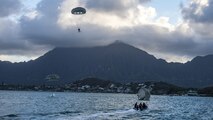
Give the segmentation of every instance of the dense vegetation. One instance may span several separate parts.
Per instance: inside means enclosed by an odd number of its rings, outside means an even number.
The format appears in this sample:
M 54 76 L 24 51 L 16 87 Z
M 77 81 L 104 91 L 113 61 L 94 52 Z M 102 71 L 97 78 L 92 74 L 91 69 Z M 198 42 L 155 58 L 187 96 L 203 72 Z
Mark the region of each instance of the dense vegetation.
M 78 80 L 66 85 L 62 86 L 57 86 L 49 84 L 39 85 L 40 86 L 32 85 L 7 85 L 3 83 L 0 86 L 0 90 L 25 90 L 44 91 L 59 91 L 64 92 L 62 91 L 82 92 L 94 92 L 113 93 L 131 93 L 136 94 L 142 85 L 148 86 L 152 85 L 152 89 L 151 94 L 158 95 L 187 95 L 187 92 L 190 90 L 198 91 L 199 94 L 203 96 L 213 96 L 213 87 L 209 87 L 200 89 L 192 88 L 185 88 L 177 86 L 163 82 L 154 82 L 134 83 L 129 83 L 123 84 L 115 82 L 113 82 L 109 80 L 104 80 L 96 78 L 86 78 L 84 79 Z

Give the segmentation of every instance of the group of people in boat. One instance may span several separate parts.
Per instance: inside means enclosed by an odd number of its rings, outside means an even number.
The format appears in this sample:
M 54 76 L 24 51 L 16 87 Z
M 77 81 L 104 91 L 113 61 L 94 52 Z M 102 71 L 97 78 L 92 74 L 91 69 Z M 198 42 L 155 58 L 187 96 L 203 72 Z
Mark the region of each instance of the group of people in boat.
M 148 107 L 144 102 L 139 104 L 138 106 L 137 101 L 134 106 L 134 109 L 137 110 L 143 110 L 148 108 Z

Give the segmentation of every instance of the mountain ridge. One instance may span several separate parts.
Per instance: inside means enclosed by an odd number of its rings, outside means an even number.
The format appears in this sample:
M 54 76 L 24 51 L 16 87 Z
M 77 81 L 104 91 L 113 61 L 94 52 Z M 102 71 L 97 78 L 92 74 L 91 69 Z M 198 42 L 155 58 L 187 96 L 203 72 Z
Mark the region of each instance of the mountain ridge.
M 213 71 L 213 62 L 209 61 L 209 59 L 213 59 L 213 54 L 206 57 L 196 57 L 191 61 L 184 64 L 178 63 L 169 63 L 164 60 L 155 58 L 154 56 L 142 50 L 122 42 L 115 42 L 106 46 L 93 47 L 81 48 L 77 47 L 65 48 L 56 48 L 48 52 L 42 56 L 34 60 L 27 62 L 16 63 L 0 62 L 0 82 L 3 82 L 11 84 L 46 84 L 45 77 L 50 74 L 57 74 L 60 76 L 61 80 L 55 83 L 58 84 L 67 84 L 79 79 L 86 78 L 89 76 L 104 79 L 110 80 L 123 83 L 132 82 L 159 81 L 163 81 L 177 85 L 189 87 L 201 87 L 206 86 L 213 83 L 212 81 L 213 77 L 211 71 Z

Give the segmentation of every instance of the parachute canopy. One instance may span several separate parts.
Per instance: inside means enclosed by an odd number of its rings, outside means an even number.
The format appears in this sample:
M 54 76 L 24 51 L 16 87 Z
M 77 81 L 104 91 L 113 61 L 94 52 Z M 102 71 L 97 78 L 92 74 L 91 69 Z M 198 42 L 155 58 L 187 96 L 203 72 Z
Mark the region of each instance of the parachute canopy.
M 71 13 L 75 15 L 79 15 L 86 14 L 86 9 L 82 7 L 75 7 L 77 8 L 73 8 L 71 11 Z
M 149 101 L 150 97 L 150 91 L 147 89 L 143 87 L 141 87 L 140 90 L 139 90 L 137 95 L 139 100 Z

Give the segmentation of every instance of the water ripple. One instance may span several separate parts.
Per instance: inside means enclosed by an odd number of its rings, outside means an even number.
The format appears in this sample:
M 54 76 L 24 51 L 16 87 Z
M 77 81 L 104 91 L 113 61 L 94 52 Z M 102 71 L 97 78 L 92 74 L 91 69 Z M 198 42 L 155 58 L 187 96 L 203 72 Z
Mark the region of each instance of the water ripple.
M 115 120 L 138 120 L 142 119 L 165 120 L 192 120 L 196 119 L 200 120 L 213 120 L 213 98 L 203 97 L 187 97 L 177 96 L 173 97 L 167 96 L 152 96 L 150 102 L 147 103 L 149 107 L 147 110 L 141 111 L 136 111 L 132 108 L 137 99 L 136 95 L 126 94 L 113 94 L 91 93 L 55 93 L 55 97 L 48 97 L 53 93 L 49 92 L 27 92 L 5 91 L 0 91 L 0 120 L 38 120 L 68 120 L 72 119 L 77 120 L 106 120 L 110 119 Z

